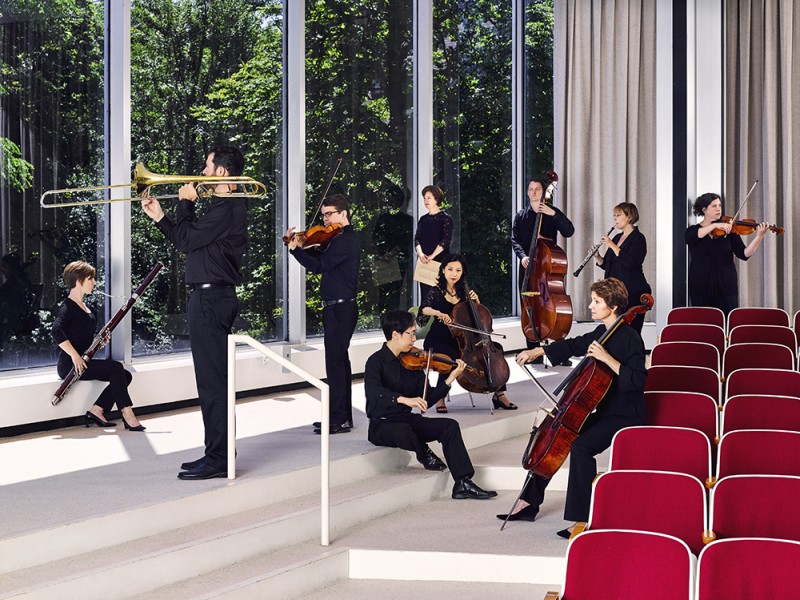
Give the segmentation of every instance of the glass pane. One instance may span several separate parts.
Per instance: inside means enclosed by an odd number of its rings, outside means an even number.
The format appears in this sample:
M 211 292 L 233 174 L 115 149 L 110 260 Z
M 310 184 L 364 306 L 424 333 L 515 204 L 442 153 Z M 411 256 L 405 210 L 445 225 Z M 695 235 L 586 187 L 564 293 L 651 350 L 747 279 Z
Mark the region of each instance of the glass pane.
M 436 0 L 434 6 L 434 183 L 445 190 L 445 209 L 455 221 L 451 250 L 463 254 L 468 267 L 469 282 L 495 317 L 510 315 L 512 304 L 512 257 L 510 238 L 512 213 L 511 148 L 511 81 L 512 69 L 511 35 L 512 5 L 509 0 Z
M 525 177 L 543 176 L 553 169 L 553 79 L 553 0 L 526 0 L 524 16 L 525 20 L 524 88 L 525 110 L 524 122 L 525 144 Z M 523 200 L 528 201 L 524 195 Z
M 361 247 L 361 269 L 358 287 L 359 317 L 357 332 L 378 328 L 380 315 L 390 308 L 408 308 L 411 303 L 411 268 L 413 220 L 409 206 L 412 163 L 412 0 L 393 0 L 377 3 L 364 0 L 306 2 L 306 103 L 307 155 L 306 174 L 307 222 L 300 230 L 322 222 L 310 222 L 336 159 L 342 157 L 344 161 L 329 193 L 344 192 L 351 205 L 351 222 L 358 234 Z M 319 276 L 307 276 L 307 335 L 322 334 Z
M 0 213 L 2 217 L 0 240 L 0 370 L 56 364 L 59 349 L 52 342 L 50 328 L 67 291 L 60 278 L 65 264 L 75 260 L 86 260 L 98 268 L 98 291 L 104 288 L 105 209 L 95 207 L 39 208 L 39 196 L 47 190 L 104 184 L 103 144 L 104 124 L 104 10 L 102 0 L 69 2 L 4 2 L 0 8 Z M 105 319 L 105 303 L 100 292 L 87 299 L 101 325 Z
M 245 174 L 267 185 L 268 193 L 263 200 L 248 200 L 249 241 L 242 270 L 245 282 L 236 290 L 240 300 L 240 314 L 233 328 L 263 341 L 284 338 L 282 262 L 283 245 L 276 246 L 283 200 L 280 195 L 281 167 L 283 7 L 279 0 L 210 0 L 200 3 L 187 0 L 133 0 L 131 23 L 131 95 L 133 156 L 155 174 L 199 176 L 208 152 L 217 144 L 234 144 L 246 155 Z M 184 259 L 136 206 L 132 207 L 132 248 L 134 282 L 142 279 L 158 259 L 166 266 L 142 300 L 133 320 L 133 352 L 135 356 L 189 350 L 187 315 L 188 294 L 184 279 Z M 169 216 L 175 208 L 173 199 L 161 202 Z M 170 191 L 164 186 L 150 191 L 155 196 Z M 203 212 L 201 199 L 197 214 Z

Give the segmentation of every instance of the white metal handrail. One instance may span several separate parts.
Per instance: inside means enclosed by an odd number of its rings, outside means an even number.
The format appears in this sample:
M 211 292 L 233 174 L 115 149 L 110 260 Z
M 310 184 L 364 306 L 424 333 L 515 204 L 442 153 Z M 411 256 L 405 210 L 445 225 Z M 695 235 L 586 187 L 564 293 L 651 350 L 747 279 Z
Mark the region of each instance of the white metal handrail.
M 246 344 L 319 389 L 321 393 L 321 463 L 320 467 L 321 477 L 321 545 L 328 546 L 330 541 L 330 467 L 329 444 L 330 437 L 329 392 L 328 384 L 315 377 L 279 354 L 247 335 L 228 335 L 228 479 L 235 479 L 235 461 L 236 457 L 235 444 L 236 345 L 236 343 Z

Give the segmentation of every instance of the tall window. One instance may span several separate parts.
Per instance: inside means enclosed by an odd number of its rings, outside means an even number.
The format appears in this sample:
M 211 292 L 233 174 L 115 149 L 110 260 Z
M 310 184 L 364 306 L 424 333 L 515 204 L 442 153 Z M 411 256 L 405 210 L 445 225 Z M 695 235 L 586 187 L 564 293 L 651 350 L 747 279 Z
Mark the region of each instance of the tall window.
M 103 149 L 104 69 L 103 0 L 71 0 L 60 2 L 3 2 L 0 6 L 0 215 L 0 370 L 47 365 L 57 361 L 57 351 L 49 332 L 56 313 L 67 292 L 60 279 L 65 264 L 75 260 L 87 260 L 99 268 L 98 288 L 102 291 L 105 229 L 104 208 L 84 207 L 40 209 L 39 196 L 48 189 L 102 185 L 104 174 Z M 105 303 L 99 293 L 87 301 L 102 322 Z
M 240 314 L 233 328 L 265 341 L 284 337 L 283 301 L 276 246 L 281 212 L 280 181 L 282 109 L 282 2 L 277 0 L 208 0 L 199 3 L 187 0 L 133 0 L 131 20 L 131 67 L 132 147 L 135 160 L 144 161 L 150 171 L 162 174 L 198 175 L 204 166 L 207 152 L 220 143 L 237 145 L 245 155 L 245 174 L 265 183 L 269 194 L 262 200 L 248 200 L 248 245 L 243 262 L 244 283 L 236 290 L 241 302 Z M 138 207 L 133 207 L 131 248 L 134 280 L 140 280 L 158 259 L 166 265 L 163 274 L 158 277 L 134 315 L 133 330 L 134 355 L 141 355 L 186 350 L 189 346 L 186 314 L 188 298 L 184 277 L 184 257 L 176 251 Z M 170 216 L 174 203 L 168 199 L 161 203 Z M 200 199 L 197 213 L 202 215 L 203 203 Z
M 553 0 L 526 0 L 524 15 L 524 99 L 525 113 L 524 122 L 525 162 L 524 177 L 540 177 L 553 168 Z
M 510 314 L 512 305 L 510 234 L 511 226 L 511 131 L 512 5 L 509 0 L 437 0 L 434 4 L 434 182 L 445 190 L 445 209 L 454 219 L 454 229 L 451 250 L 463 254 L 469 270 L 469 282 L 495 316 Z
M 411 270 L 413 221 L 409 207 L 412 150 L 412 0 L 388 0 L 377 3 L 364 0 L 323 0 L 306 3 L 306 48 L 307 214 L 310 219 L 317 205 L 332 166 L 340 156 L 344 161 L 331 191 L 345 193 L 351 203 L 350 220 L 358 234 L 361 248 L 361 268 L 358 286 L 359 317 L 358 330 L 376 329 L 379 317 L 387 309 L 408 307 L 411 303 Z M 307 293 L 307 331 L 309 335 L 321 334 L 321 300 L 318 292 L 319 276 L 309 275 Z

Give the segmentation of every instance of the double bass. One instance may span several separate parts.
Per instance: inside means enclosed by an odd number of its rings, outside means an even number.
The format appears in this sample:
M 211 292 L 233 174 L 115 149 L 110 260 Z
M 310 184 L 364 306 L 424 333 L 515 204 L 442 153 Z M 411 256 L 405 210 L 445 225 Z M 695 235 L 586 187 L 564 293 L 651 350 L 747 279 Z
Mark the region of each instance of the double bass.
M 491 339 L 494 334 L 492 330 L 492 315 L 488 309 L 474 300 L 469 287 L 465 280 L 463 284 L 467 300 L 454 306 L 451 314 L 452 322 L 447 325 L 459 346 L 462 360 L 469 366 L 457 379 L 458 383 L 469 392 L 480 393 L 494 392 L 508 381 L 510 374 L 510 368 L 504 357 L 502 346 Z
M 524 336 L 531 342 L 541 341 L 545 339 L 560 340 L 568 335 L 572 322 L 572 302 L 565 290 L 565 277 L 568 271 L 567 255 L 553 240 L 541 236 L 542 213 L 538 212 L 536 218 L 532 239 L 528 254 L 529 260 L 521 286 L 521 319 Z M 554 172 L 550 172 L 546 175 L 551 182 L 544 193 L 542 201 L 549 206 L 552 202 L 552 196 L 558 183 L 558 175 Z
M 607 393 L 613 381 L 614 373 L 607 365 L 587 355 L 554 391 L 554 395 L 564 392 L 555 407 L 531 433 L 531 437 L 523 455 L 522 461 L 524 468 L 534 474 L 548 479 L 552 477 L 564 462 L 569 453 L 572 444 L 579 434 L 587 418 Z M 637 315 L 643 314 L 652 308 L 654 301 L 652 295 L 644 294 L 640 297 L 641 304 L 633 307 L 617 319 L 598 341 L 602 346 L 614 334 L 622 323 L 630 324 Z

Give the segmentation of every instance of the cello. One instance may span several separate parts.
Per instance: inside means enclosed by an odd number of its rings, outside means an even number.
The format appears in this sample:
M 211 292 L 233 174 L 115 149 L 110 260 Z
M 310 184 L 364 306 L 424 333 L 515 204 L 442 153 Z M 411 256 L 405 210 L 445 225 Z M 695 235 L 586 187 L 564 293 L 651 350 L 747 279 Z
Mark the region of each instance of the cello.
M 534 426 L 522 460 L 523 467 L 530 472 L 545 478 L 551 478 L 564 462 L 574 441 L 577 437 L 587 418 L 605 396 L 612 383 L 614 374 L 610 367 L 587 354 L 581 361 L 556 389 L 554 395 L 565 392 L 553 410 L 548 413 L 539 426 Z M 640 298 L 641 304 L 631 308 L 617 319 L 600 338 L 597 342 L 602 345 L 614 334 L 622 323 L 630 324 L 637 315 L 643 314 L 652 308 L 654 301 L 652 295 L 644 294 Z M 532 378 L 535 384 L 540 385 L 538 381 Z
M 459 346 L 461 358 L 472 369 L 466 369 L 457 379 L 458 383 L 469 392 L 480 393 L 494 392 L 508 381 L 510 374 L 510 368 L 504 356 L 502 346 L 490 338 L 495 335 L 492 330 L 492 315 L 488 309 L 474 300 L 469 286 L 463 282 L 466 299 L 453 307 L 451 317 L 453 321 L 448 327 Z
M 565 290 L 565 277 L 568 271 L 567 254 L 551 239 L 540 236 L 542 220 L 542 212 L 537 212 L 531 244 L 528 254 L 529 260 L 521 286 L 521 321 L 523 332 L 527 340 L 534 342 L 546 339 L 559 340 L 565 338 L 571 328 L 572 320 L 572 302 Z M 551 171 L 546 175 L 551 182 L 543 195 L 542 203 L 552 205 L 552 196 L 558 184 L 558 175 Z

